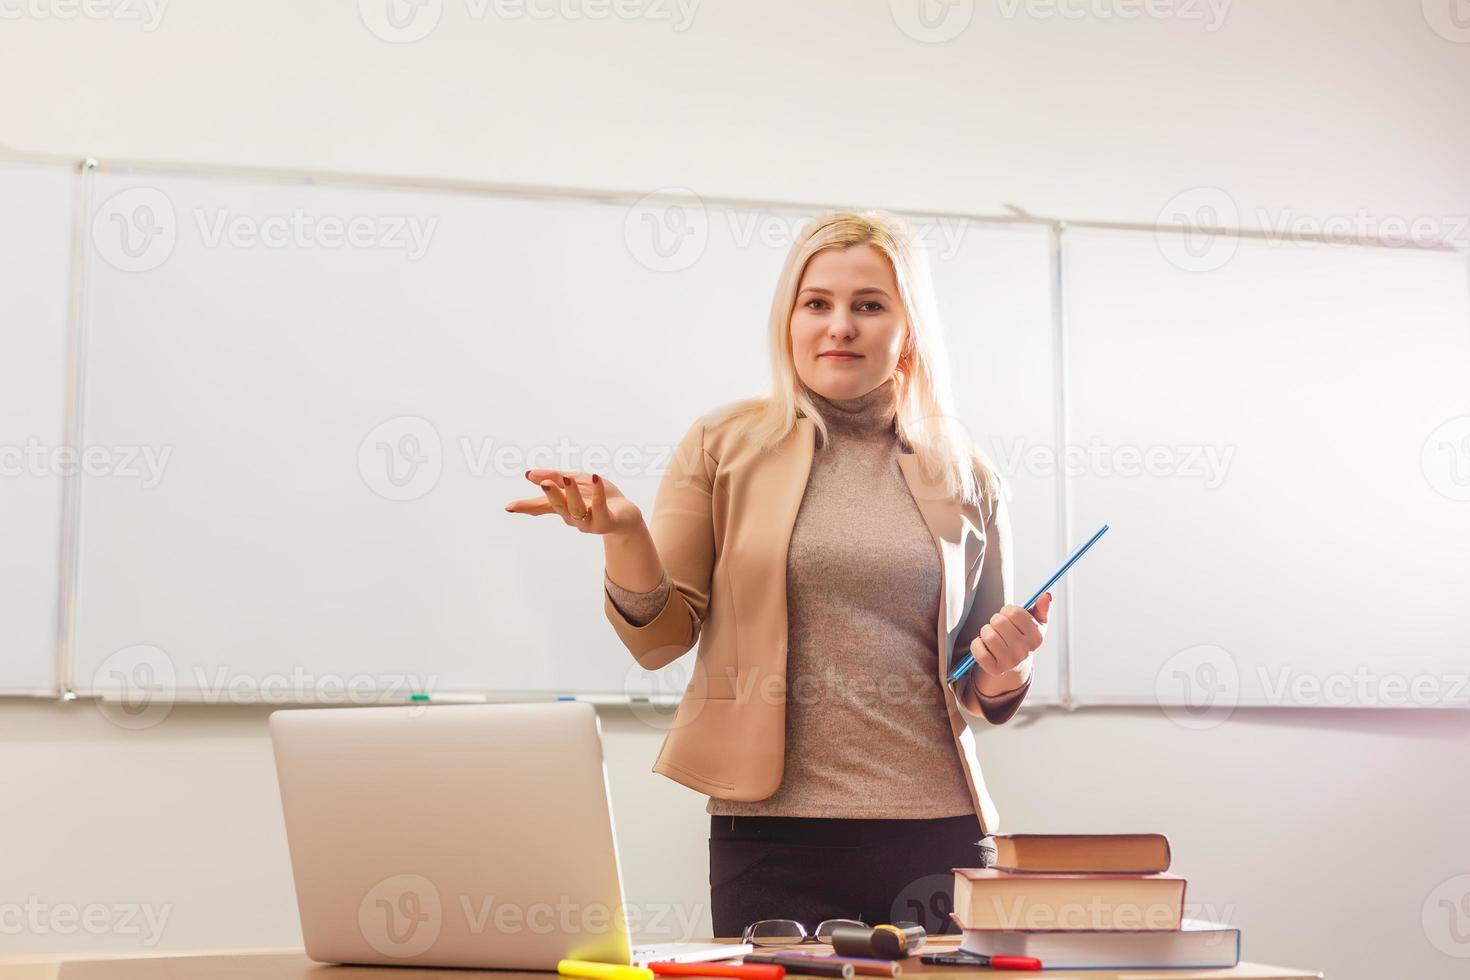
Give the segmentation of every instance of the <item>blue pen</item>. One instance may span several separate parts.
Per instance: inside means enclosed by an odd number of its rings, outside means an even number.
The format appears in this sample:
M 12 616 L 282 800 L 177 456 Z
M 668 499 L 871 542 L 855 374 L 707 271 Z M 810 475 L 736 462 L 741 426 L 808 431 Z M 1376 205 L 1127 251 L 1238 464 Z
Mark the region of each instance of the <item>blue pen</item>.
M 1104 524 L 1088 541 L 1075 550 L 1062 566 L 1042 585 L 1022 607 L 1029 612 L 1038 601 L 1070 568 L 1078 560 L 1098 541 L 1109 528 L 1109 524 Z M 951 683 L 963 677 L 975 663 L 974 655 L 967 651 L 961 659 L 950 671 L 946 681 Z

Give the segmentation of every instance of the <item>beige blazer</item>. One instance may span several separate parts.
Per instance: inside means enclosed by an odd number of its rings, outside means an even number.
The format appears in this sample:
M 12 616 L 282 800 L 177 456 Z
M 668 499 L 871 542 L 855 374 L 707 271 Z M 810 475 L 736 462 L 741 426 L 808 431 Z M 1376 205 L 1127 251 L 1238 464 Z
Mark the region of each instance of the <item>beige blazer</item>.
M 656 671 L 700 644 L 690 679 L 652 769 L 709 796 L 742 801 L 765 799 L 780 787 L 784 766 L 787 629 L 787 550 L 816 449 L 816 424 L 803 415 L 792 433 L 773 451 L 759 453 L 726 423 L 712 427 L 698 419 L 683 436 L 661 481 L 649 525 L 672 586 L 667 602 L 653 620 L 640 627 L 625 619 L 604 588 L 604 612 L 624 645 L 643 668 Z M 901 453 L 898 459 L 910 489 L 942 557 L 943 573 L 936 634 L 936 669 L 957 747 L 983 833 L 994 833 L 999 819 L 982 777 L 971 721 L 1005 722 L 1026 693 L 984 706 L 972 683 L 978 668 L 952 686 L 944 681 L 954 650 L 963 654 L 993 614 L 1012 599 L 1012 567 L 1008 520 L 1003 498 L 982 508 L 964 505 L 924 472 L 915 453 Z

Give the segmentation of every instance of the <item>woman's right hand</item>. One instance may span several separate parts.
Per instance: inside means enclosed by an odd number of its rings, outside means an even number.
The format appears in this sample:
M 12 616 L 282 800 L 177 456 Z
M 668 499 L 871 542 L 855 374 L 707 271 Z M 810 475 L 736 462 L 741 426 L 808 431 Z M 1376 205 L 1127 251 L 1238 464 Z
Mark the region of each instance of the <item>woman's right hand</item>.
M 639 508 L 613 485 L 596 474 L 535 468 L 525 472 L 527 479 L 541 488 L 543 496 L 512 501 L 505 508 L 507 512 L 536 516 L 552 514 L 560 516 L 564 523 L 586 533 L 602 535 L 624 533 L 635 530 L 644 522 Z

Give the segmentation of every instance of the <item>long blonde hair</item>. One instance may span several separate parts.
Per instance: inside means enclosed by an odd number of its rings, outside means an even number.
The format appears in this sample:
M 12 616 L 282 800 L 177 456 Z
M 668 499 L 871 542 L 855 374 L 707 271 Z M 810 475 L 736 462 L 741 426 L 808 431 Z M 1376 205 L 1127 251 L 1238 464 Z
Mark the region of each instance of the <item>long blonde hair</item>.
M 706 415 L 709 425 L 730 421 L 737 435 L 752 441 L 763 451 L 774 447 L 793 431 L 801 414 L 812 418 L 824 448 L 829 440 L 826 425 L 796 370 L 790 335 L 791 316 L 800 281 L 810 259 L 824 249 L 870 246 L 885 254 L 893 269 L 910 332 L 894 373 L 897 404 L 896 430 L 903 443 L 916 454 L 921 470 L 939 493 L 958 496 L 965 503 L 980 506 L 982 498 L 992 502 L 1000 491 L 999 474 L 976 446 L 954 413 L 949 381 L 949 363 L 928 266 L 906 223 L 898 216 L 882 210 L 824 212 L 804 227 L 787 256 L 776 287 L 768 323 L 773 378 L 771 395 L 738 401 Z

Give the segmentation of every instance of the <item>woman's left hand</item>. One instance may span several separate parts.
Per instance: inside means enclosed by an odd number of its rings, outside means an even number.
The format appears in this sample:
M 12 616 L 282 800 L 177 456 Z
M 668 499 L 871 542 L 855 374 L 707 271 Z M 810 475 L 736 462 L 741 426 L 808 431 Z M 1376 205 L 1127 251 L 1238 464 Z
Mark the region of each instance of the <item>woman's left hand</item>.
M 1044 642 L 1052 595 L 1047 591 L 1036 604 L 1034 615 L 1016 604 L 1005 604 L 981 630 L 971 645 L 970 650 L 979 668 L 989 675 L 998 676 L 1013 670 L 1022 665 Z

